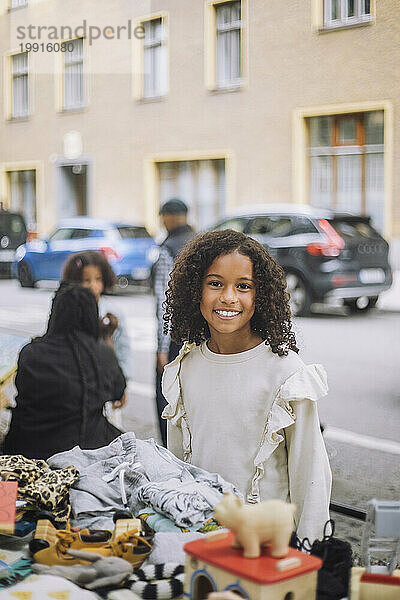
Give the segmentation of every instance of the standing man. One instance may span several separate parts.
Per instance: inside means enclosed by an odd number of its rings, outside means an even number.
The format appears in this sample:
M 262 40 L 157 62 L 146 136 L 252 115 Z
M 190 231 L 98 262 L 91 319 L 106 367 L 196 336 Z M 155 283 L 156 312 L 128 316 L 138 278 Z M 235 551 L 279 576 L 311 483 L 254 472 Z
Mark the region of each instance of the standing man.
M 175 259 L 185 244 L 194 237 L 195 233 L 191 226 L 187 224 L 187 218 L 188 208 L 184 202 L 175 198 L 169 200 L 162 205 L 159 213 L 168 235 L 161 245 L 159 257 L 154 267 L 154 286 L 158 324 L 157 338 L 158 342 L 157 349 L 156 380 L 156 399 L 159 424 L 163 445 L 167 446 L 167 428 L 165 419 L 161 419 L 161 415 L 167 403 L 161 391 L 161 379 L 165 365 L 174 359 L 178 354 L 180 347 L 171 340 L 169 334 L 163 334 L 163 304 L 170 274 L 173 268 Z

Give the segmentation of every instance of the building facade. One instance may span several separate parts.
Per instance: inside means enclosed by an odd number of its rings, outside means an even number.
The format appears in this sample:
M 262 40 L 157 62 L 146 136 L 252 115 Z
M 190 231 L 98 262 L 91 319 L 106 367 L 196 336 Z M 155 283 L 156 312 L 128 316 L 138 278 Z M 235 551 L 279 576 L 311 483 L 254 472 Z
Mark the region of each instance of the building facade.
M 0 195 L 5 205 L 23 212 L 28 222 L 40 232 L 48 232 L 61 217 L 82 214 L 144 222 L 154 234 L 158 229 L 158 205 L 171 196 L 179 196 L 191 206 L 191 222 L 200 230 L 238 206 L 262 202 L 298 202 L 370 214 L 377 228 L 391 241 L 400 238 L 400 171 L 394 167 L 400 152 L 400 5 L 397 0 L 294 0 L 283 7 L 280 0 L 99 0 L 0 0 L 0 47 L 3 71 L 0 83 Z

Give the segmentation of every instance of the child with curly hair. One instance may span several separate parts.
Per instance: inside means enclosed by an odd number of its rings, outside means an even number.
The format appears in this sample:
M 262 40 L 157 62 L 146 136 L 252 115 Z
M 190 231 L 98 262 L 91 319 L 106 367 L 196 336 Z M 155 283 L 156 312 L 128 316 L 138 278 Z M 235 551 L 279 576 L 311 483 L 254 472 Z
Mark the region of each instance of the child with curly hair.
M 91 290 L 97 301 L 101 318 L 100 323 L 100 337 L 114 350 L 120 366 L 128 382 L 132 376 L 132 370 L 131 361 L 132 355 L 130 342 L 123 314 L 119 313 L 116 315 L 107 310 L 107 305 L 104 301 L 102 293 L 112 291 L 116 280 L 114 271 L 102 251 L 86 250 L 71 255 L 64 264 L 62 272 L 62 281 L 77 283 Z M 126 404 L 126 395 L 118 402 L 114 402 L 113 406 L 108 403 L 105 408 L 106 415 L 110 422 L 118 428 L 122 428 L 122 417 L 120 409 Z
M 319 424 L 316 401 L 327 393 L 326 373 L 321 365 L 305 365 L 299 356 L 292 328 L 288 294 L 283 270 L 260 243 L 239 232 L 226 230 L 205 233 L 198 236 L 183 249 L 174 266 L 166 294 L 165 329 L 176 343 L 183 344 L 179 356 L 164 368 L 163 393 L 168 403 L 162 415 L 167 421 L 168 448 L 178 457 L 209 471 L 218 473 L 236 486 L 250 503 L 276 498 L 293 502 L 297 507 L 295 522 L 298 535 L 313 540 L 321 536 L 325 522 L 329 519 L 329 505 L 331 486 L 331 472 Z

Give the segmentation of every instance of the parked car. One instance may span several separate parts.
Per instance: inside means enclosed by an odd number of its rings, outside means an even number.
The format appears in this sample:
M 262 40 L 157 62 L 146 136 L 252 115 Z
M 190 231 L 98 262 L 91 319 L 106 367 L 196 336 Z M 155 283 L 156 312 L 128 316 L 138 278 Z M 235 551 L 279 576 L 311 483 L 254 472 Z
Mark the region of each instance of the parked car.
M 3 209 L 1 202 L 0 205 L 0 272 L 2 276 L 10 277 L 11 271 L 11 266 L 14 260 L 17 247 L 26 242 L 27 236 L 27 228 L 23 217 L 18 213 L 10 212 L 7 210 Z
M 388 261 L 389 245 L 371 224 L 370 217 L 342 213 L 295 204 L 269 204 L 265 205 L 248 206 L 219 222 L 210 229 L 217 230 L 229 228 L 246 233 L 264 245 L 285 271 L 293 315 L 308 315 L 312 303 L 331 302 L 340 299 L 352 312 L 365 311 L 375 306 L 380 293 L 389 288 L 392 283 L 392 271 Z
M 117 277 L 117 283 L 122 288 L 135 283 L 144 283 L 148 284 L 151 266 L 158 256 L 158 247 L 144 226 L 85 217 L 74 217 L 61 221 L 53 233 L 46 239 L 37 239 L 22 245 L 18 247 L 12 269 L 12 275 L 19 280 L 22 287 L 34 287 L 38 280 L 56 280 L 60 279 L 62 268 L 68 256 L 72 253 L 90 249 L 102 251 L 109 261 Z

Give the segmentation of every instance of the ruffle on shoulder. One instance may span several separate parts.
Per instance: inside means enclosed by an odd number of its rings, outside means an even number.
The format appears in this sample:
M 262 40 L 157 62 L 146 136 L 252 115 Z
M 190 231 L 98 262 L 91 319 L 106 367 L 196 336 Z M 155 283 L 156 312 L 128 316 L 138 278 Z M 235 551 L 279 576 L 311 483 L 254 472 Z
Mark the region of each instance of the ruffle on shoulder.
M 185 462 L 190 462 L 191 456 L 191 435 L 187 420 L 185 408 L 182 401 L 180 381 L 179 375 L 180 373 L 181 362 L 185 355 L 189 353 L 192 349 L 196 347 L 195 343 L 184 342 L 177 357 L 171 363 L 167 364 L 164 370 L 162 381 L 162 392 L 168 403 L 164 409 L 162 414 L 162 418 L 167 419 L 173 424 L 181 428 L 182 433 L 183 451 L 183 457 Z
M 284 436 L 279 432 L 295 423 L 295 414 L 290 402 L 309 400 L 314 402 L 327 394 L 328 390 L 326 371 L 322 365 L 313 364 L 303 366 L 285 380 L 277 392 L 272 407 L 266 420 L 260 445 L 254 460 L 255 471 L 251 483 L 251 487 L 246 500 L 251 503 L 256 503 L 260 501 L 259 482 L 264 474 L 264 464 L 278 446 L 284 440 Z

